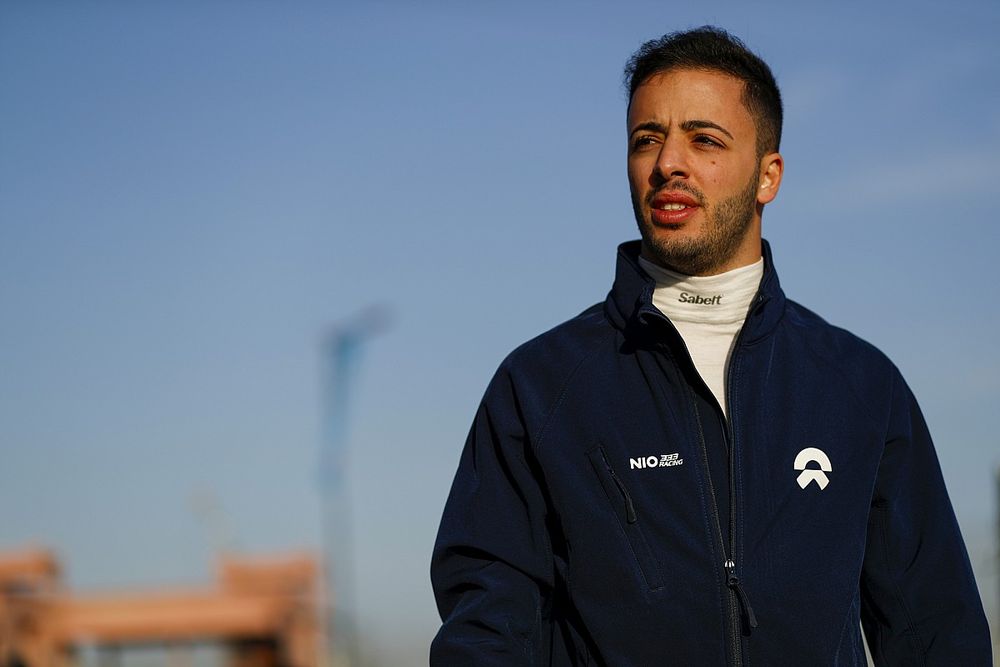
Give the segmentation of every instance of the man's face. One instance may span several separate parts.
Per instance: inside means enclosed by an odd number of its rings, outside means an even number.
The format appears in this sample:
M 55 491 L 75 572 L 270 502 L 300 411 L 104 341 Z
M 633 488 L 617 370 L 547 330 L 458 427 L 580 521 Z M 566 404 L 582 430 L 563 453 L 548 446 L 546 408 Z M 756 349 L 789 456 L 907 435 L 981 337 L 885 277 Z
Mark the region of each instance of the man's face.
M 775 197 L 781 174 L 781 157 L 776 153 L 757 158 L 755 121 L 742 101 L 743 81 L 716 71 L 681 69 L 653 75 L 634 92 L 628 116 L 628 174 L 634 211 L 642 238 L 642 255 L 651 261 L 689 275 L 712 275 L 755 262 L 760 256 L 760 214 L 763 205 Z

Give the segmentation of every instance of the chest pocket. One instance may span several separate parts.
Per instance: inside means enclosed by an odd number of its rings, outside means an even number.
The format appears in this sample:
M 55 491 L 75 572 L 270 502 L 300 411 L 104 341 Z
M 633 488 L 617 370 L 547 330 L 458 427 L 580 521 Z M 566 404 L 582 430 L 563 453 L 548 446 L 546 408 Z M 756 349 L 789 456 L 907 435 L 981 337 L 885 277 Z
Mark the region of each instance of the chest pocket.
M 662 574 L 647 540 L 642 531 L 639 510 L 635 505 L 632 497 L 624 483 L 612 466 L 603 448 L 599 446 L 587 452 L 588 457 L 612 508 L 637 564 L 649 588 L 653 590 L 662 588 L 664 584 Z

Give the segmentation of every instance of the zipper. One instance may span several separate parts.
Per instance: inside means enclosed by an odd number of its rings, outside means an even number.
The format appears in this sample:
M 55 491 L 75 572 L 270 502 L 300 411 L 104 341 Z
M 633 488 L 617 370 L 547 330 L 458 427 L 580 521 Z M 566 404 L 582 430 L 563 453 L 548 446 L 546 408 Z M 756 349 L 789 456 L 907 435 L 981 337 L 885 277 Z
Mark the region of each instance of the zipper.
M 722 420 L 724 438 L 728 453 L 730 492 L 730 542 L 728 548 L 721 529 L 721 520 L 718 509 L 700 414 L 693 398 L 689 395 L 697 424 L 705 478 L 711 500 L 710 510 L 716 532 L 717 542 L 723 554 L 724 560 L 722 567 L 729 592 L 726 596 L 730 645 L 729 649 L 732 656 L 734 667 L 742 667 L 742 655 L 740 637 L 740 609 L 744 606 L 743 602 L 746 598 L 746 608 L 750 609 L 748 600 L 735 575 L 735 562 L 730 556 L 735 545 L 735 506 L 732 447 L 730 431 L 725 419 Z M 691 357 L 683 338 L 671 324 L 692 368 L 696 377 L 704 383 L 693 364 Z M 738 335 L 734 351 L 734 355 L 739 343 L 740 336 Z M 688 392 L 693 392 L 685 381 Z M 732 364 L 731 358 L 727 373 Z
M 737 508 L 736 499 L 735 457 L 734 438 L 730 421 L 719 416 L 729 452 L 728 458 L 730 539 L 724 568 L 726 576 L 726 584 L 737 604 L 731 607 L 731 615 L 733 632 L 732 641 L 733 652 L 737 666 L 742 665 L 742 645 L 740 637 L 741 622 L 752 630 L 758 627 L 758 623 L 747 595 L 736 573 L 736 532 L 737 528 L 736 515 Z M 727 389 L 727 402 L 731 405 L 730 397 L 731 385 Z
M 730 572 L 735 573 L 735 564 L 729 557 L 725 540 L 723 536 L 714 487 L 712 480 L 703 430 L 699 413 L 695 405 L 694 414 L 698 427 L 703 466 L 705 471 L 705 476 L 711 501 L 709 504 L 718 543 L 725 559 L 722 564 L 727 586 L 730 590 L 726 598 L 726 605 L 728 613 L 728 633 L 731 641 L 730 650 L 735 667 L 742 667 L 742 661 L 740 638 L 740 624 L 739 603 L 735 589 L 729 585 Z
M 735 592 L 744 613 L 744 621 L 752 628 L 758 627 L 757 621 L 747 596 L 745 592 L 739 584 L 739 580 L 735 573 L 735 562 L 730 559 L 726 561 L 725 566 L 727 573 L 727 585 Z
M 747 594 L 741 585 L 737 572 L 736 558 L 737 550 L 737 491 L 735 461 L 735 435 L 732 423 L 732 407 L 734 403 L 735 384 L 731 373 L 739 353 L 747 322 L 762 301 L 762 296 L 759 288 L 748 309 L 747 315 L 732 348 L 732 354 L 726 368 L 726 407 L 730 409 L 720 417 L 728 450 L 729 512 L 730 525 L 728 557 L 724 565 L 727 585 L 736 599 L 741 613 L 738 618 L 734 618 L 733 631 L 733 647 L 736 666 L 742 665 L 742 644 L 740 636 L 740 621 L 744 623 L 752 630 L 759 626 Z
M 627 523 L 634 524 L 637 520 L 637 516 L 633 502 L 631 497 L 623 483 L 615 472 L 607 458 L 602 448 L 600 451 L 608 472 L 624 498 L 625 504 Z
M 723 566 L 726 584 L 730 592 L 728 596 L 729 624 L 732 654 L 735 667 L 743 667 L 741 635 L 741 622 L 745 622 L 750 629 L 758 628 L 758 623 L 747 595 L 736 573 L 736 516 L 735 437 L 730 419 L 720 413 L 725 443 L 728 450 L 729 512 L 730 539 L 727 547 L 722 534 L 721 525 L 708 458 L 700 416 L 696 406 L 694 411 L 699 430 L 704 468 L 711 498 L 711 510 L 717 534 L 725 559 Z M 734 342 L 732 355 L 726 367 L 726 407 L 734 405 L 733 394 L 734 390 L 730 372 L 734 365 L 746 327 L 746 322 L 763 299 L 759 288 L 747 312 L 747 317 Z M 692 367 L 691 355 L 682 337 L 669 320 L 657 312 L 673 330 Z M 694 367 L 695 376 L 704 382 Z M 624 490 L 619 481 L 619 488 Z
M 720 417 L 729 450 L 728 463 L 730 514 L 730 540 L 728 557 L 724 565 L 727 585 L 735 594 L 739 603 L 743 622 L 752 629 L 758 628 L 758 624 L 747 594 L 743 589 L 736 574 L 736 484 L 733 443 L 735 439 L 729 421 Z M 727 389 L 727 401 L 732 404 L 729 400 L 729 389 Z

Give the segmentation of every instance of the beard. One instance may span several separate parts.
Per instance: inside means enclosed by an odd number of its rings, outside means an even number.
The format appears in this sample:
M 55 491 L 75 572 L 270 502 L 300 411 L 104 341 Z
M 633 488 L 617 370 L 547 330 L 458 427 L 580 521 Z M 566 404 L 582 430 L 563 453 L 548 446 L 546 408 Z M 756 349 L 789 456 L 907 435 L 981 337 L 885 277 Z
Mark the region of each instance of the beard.
M 645 202 L 639 202 L 637 193 L 632 188 L 632 203 L 635 216 L 643 242 L 643 247 L 652 255 L 651 259 L 661 266 L 688 275 L 713 275 L 735 255 L 748 233 L 756 211 L 757 174 L 753 174 L 746 187 L 740 192 L 712 207 L 706 207 L 704 194 L 698 189 L 683 182 L 665 183 L 660 188 L 684 191 L 694 197 L 706 215 L 707 219 L 701 233 L 693 238 L 661 238 L 656 235 L 653 223 L 644 216 L 651 209 L 656 190 L 650 191 Z M 672 229 L 680 229 L 681 225 L 676 225 Z

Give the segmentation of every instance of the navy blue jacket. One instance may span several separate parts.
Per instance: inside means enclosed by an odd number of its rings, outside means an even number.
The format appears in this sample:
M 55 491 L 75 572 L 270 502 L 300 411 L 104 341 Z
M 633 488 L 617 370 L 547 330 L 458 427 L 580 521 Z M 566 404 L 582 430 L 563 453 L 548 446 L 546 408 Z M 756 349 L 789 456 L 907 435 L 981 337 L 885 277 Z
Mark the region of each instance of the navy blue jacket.
M 765 273 L 730 361 L 727 387 L 728 421 L 699 376 L 675 327 L 650 303 L 654 283 L 637 265 L 638 241 L 620 246 L 615 283 L 606 301 L 516 349 L 500 366 L 478 410 L 443 516 L 432 561 L 432 580 L 443 624 L 430 649 L 433 665 L 782 666 L 865 665 L 860 626 L 861 622 L 877 665 L 991 665 L 989 632 L 965 549 L 927 429 L 916 402 L 894 365 L 875 348 L 784 297 L 765 242 Z

